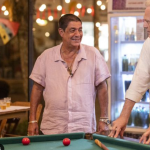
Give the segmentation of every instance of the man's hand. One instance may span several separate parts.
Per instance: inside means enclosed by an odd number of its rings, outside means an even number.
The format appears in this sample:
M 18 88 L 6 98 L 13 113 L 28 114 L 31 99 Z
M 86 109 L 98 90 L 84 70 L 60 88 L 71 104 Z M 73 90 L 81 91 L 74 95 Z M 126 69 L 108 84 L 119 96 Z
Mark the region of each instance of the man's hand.
M 140 139 L 139 143 L 148 144 L 150 144 L 150 126 L 142 136 Z
M 104 135 L 108 135 L 109 134 L 109 130 L 108 125 L 104 122 L 99 121 L 98 127 L 98 131 L 96 133 Z
M 38 123 L 30 123 L 28 126 L 28 135 L 31 136 L 35 135 L 39 135 L 39 131 L 37 130 L 39 130 L 38 125 Z
M 128 122 L 128 119 L 125 118 L 120 116 L 119 118 L 112 123 L 112 128 L 110 134 L 107 136 L 117 138 L 118 136 L 119 134 L 122 139 L 123 137 L 123 136 L 126 126 Z

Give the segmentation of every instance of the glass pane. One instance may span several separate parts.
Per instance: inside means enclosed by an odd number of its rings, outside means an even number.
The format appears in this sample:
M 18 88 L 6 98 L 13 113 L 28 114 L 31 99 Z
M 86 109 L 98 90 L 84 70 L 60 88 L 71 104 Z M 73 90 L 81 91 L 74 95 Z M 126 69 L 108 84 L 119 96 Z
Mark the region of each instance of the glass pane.
M 112 17 L 110 21 L 111 21 L 111 72 L 112 76 L 111 78 L 113 79 L 111 85 L 111 98 L 112 102 L 111 109 L 111 116 L 112 120 L 114 120 L 118 118 L 120 114 L 124 104 L 125 100 L 125 93 L 126 91 L 129 87 L 137 64 L 144 41 L 144 32 L 143 23 L 139 20 L 143 20 L 143 16 L 134 16 L 132 17 Z M 139 103 L 136 103 L 132 111 L 128 124 L 129 127 L 139 127 L 146 128 L 150 125 L 148 125 L 149 105 L 149 91 L 147 91 L 143 96 L 143 97 Z
M 11 97 L 13 102 L 16 101 L 27 101 L 28 97 L 28 44 L 28 1 L 21 0 L 19 1 L 15 1 L 1 0 L 0 2 L 3 9 L 0 14 L 0 83 L 1 81 L 0 88 L 0 97 L 1 99 L 5 97 L 9 96 Z

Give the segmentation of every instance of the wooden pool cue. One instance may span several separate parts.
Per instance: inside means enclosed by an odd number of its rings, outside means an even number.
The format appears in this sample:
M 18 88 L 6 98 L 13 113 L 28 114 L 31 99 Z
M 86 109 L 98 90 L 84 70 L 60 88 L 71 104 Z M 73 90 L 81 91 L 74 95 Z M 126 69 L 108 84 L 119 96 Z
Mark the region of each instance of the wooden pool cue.
M 104 150 L 110 150 L 108 148 L 97 139 L 95 139 L 95 143 Z

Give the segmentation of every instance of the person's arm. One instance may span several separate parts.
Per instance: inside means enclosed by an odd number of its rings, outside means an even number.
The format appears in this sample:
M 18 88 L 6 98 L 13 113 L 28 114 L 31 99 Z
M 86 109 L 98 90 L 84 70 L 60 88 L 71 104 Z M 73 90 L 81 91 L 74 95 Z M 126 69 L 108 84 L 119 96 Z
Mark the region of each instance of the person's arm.
M 132 109 L 135 104 L 135 102 L 131 100 L 127 99 L 126 98 L 124 106 L 119 118 L 112 123 L 112 128 L 110 134 L 108 136 L 116 138 L 118 137 L 119 134 L 122 139 L 123 137 L 124 131 L 128 122 L 128 120 L 130 116 Z
M 100 107 L 100 118 L 108 118 L 108 94 L 106 80 L 104 81 L 97 86 L 97 95 Z M 105 123 L 101 121 L 99 121 L 98 126 L 98 133 L 104 134 L 108 134 L 107 133 L 109 129 L 108 130 L 108 125 Z
M 140 139 L 139 143 L 148 144 L 150 144 L 150 126 L 142 136 Z
M 33 121 L 36 121 L 36 111 L 39 103 L 40 103 L 42 96 L 44 87 L 39 84 L 35 82 L 34 83 L 31 94 L 30 101 L 30 109 L 29 122 L 28 131 L 28 135 L 38 135 L 39 131 L 38 133 L 38 123 Z

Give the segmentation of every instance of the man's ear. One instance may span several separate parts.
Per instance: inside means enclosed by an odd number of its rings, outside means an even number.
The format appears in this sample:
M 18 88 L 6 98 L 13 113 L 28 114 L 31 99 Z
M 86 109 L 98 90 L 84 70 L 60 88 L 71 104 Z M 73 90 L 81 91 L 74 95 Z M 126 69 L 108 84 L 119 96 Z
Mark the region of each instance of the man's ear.
M 61 28 L 59 28 L 58 31 L 61 37 L 63 37 L 64 33 L 63 29 Z

